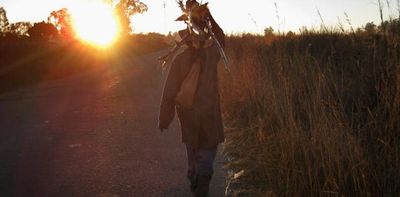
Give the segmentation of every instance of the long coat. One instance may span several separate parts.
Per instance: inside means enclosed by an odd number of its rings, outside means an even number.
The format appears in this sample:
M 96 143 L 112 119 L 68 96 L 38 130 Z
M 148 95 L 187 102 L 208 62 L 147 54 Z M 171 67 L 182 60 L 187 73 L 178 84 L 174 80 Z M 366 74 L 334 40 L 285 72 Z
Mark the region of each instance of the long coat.
M 165 85 L 161 102 L 159 120 L 159 129 L 167 129 L 174 117 L 176 111 L 180 122 L 182 134 L 182 141 L 186 144 L 195 147 L 205 148 L 214 147 L 224 141 L 223 125 L 220 107 L 220 99 L 218 87 L 218 77 L 217 66 L 220 59 L 220 55 L 216 43 L 213 43 L 210 47 L 198 49 L 190 47 L 177 56 L 171 65 Z M 181 106 L 175 102 L 175 98 L 180 89 L 181 85 L 191 68 L 193 64 L 200 57 L 200 71 L 198 87 L 195 95 L 193 107 L 190 109 Z M 221 44 L 225 46 L 224 33 L 214 21 L 213 30 Z

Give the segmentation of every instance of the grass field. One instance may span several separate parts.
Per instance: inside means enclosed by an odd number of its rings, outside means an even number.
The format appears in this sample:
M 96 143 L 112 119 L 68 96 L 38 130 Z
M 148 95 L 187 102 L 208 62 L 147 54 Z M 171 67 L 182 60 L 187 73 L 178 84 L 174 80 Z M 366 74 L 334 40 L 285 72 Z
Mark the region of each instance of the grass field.
M 255 36 L 250 35 L 230 36 L 227 40 L 227 51 L 233 71 L 230 75 L 221 71 L 222 101 L 227 135 L 227 139 L 224 147 L 228 160 L 227 166 L 230 171 L 229 186 L 231 195 L 236 196 L 398 196 L 400 191 L 400 61 L 399 34 L 358 32 L 353 33 L 305 31 L 300 34 Z
M 221 69 L 220 73 L 222 104 L 227 136 L 224 150 L 228 159 L 227 166 L 230 172 L 228 191 L 233 196 L 400 196 L 400 36 L 398 23 L 389 23 L 388 27 L 397 31 L 379 32 L 362 31 L 346 33 L 335 31 L 304 31 L 300 34 L 274 35 L 259 36 L 246 34 L 227 37 L 226 51 L 233 71 L 228 74 Z M 44 81 L 56 79 L 99 68 L 115 58 L 127 58 L 168 47 L 160 36 L 138 35 L 108 51 L 91 49 L 78 43 L 31 43 L 20 40 L 9 45 L 0 42 L 0 93 Z

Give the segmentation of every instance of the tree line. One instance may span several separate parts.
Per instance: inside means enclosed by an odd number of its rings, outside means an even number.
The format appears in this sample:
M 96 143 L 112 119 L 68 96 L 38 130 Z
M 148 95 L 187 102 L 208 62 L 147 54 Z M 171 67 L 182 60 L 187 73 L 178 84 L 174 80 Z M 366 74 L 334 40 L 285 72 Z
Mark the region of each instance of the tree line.
M 22 38 L 26 38 L 38 40 L 49 40 L 57 38 L 69 40 L 75 38 L 72 21 L 72 18 L 68 8 L 63 8 L 59 10 L 52 11 L 47 18 L 47 19 L 40 22 L 33 23 L 24 21 L 20 22 L 11 23 L 8 19 L 6 10 L 2 7 L 0 7 L 0 40 L 7 41 L 13 41 Z M 131 24 L 131 17 L 136 14 L 146 12 L 148 8 L 145 4 L 138 0 L 107 0 L 113 7 L 118 16 L 118 20 L 121 30 L 121 34 L 128 35 L 130 34 L 132 29 Z
M 341 23 L 334 27 L 327 27 L 321 24 L 321 30 L 326 33 L 331 32 L 335 32 L 350 33 L 360 35 L 400 35 L 400 17 L 398 18 L 392 18 L 383 21 L 378 24 L 373 23 L 375 22 L 368 22 L 360 27 L 354 28 L 350 23 L 350 31 L 346 31 Z M 264 36 L 269 36 L 278 35 L 282 33 L 279 31 L 275 31 L 274 27 L 269 26 L 264 29 Z M 300 34 L 304 33 L 317 32 L 319 29 L 310 29 L 304 26 L 299 29 Z M 296 33 L 292 31 L 289 31 L 283 34 L 286 35 L 295 35 Z

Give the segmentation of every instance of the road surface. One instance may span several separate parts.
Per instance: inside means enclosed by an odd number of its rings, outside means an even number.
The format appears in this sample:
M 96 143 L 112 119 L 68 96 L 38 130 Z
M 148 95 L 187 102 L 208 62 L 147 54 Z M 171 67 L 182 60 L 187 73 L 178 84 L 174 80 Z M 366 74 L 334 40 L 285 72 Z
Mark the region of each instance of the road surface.
M 181 141 L 178 123 L 176 119 L 170 129 L 162 133 L 157 130 L 157 115 L 164 77 L 162 75 L 156 63 L 156 57 L 161 53 L 155 53 L 140 57 L 122 60 L 105 65 L 102 69 L 73 76 L 65 79 L 47 82 L 0 95 L 0 196 L 43 197 L 51 196 L 70 197 L 115 197 L 136 196 L 140 197 L 177 196 L 191 196 L 186 175 L 186 155 L 184 146 Z M 226 173 L 222 168 L 223 158 L 219 155 L 215 164 L 215 174 L 212 181 L 211 196 L 219 197 L 224 195 Z

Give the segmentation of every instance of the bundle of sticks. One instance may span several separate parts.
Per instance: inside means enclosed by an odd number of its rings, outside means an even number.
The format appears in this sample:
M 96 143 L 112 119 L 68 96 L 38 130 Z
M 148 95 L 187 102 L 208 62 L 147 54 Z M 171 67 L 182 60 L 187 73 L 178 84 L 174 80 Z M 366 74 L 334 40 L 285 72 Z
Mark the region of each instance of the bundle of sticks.
M 212 29 L 213 29 L 212 24 L 209 17 L 211 16 L 208 7 L 208 3 L 202 4 L 199 3 L 195 0 L 187 0 L 185 5 L 183 4 L 183 0 L 179 0 L 178 4 L 181 9 L 183 13 L 180 17 L 177 18 L 177 21 L 182 21 L 187 24 L 187 28 L 189 33 L 182 37 L 181 41 L 175 43 L 175 47 L 165 55 L 159 58 L 162 67 L 165 71 L 168 64 L 174 57 L 179 50 L 190 38 L 195 37 L 210 37 L 216 44 L 218 48 L 222 58 L 225 64 L 226 71 L 230 72 L 228 64 L 228 60 L 224 50 L 221 44 L 218 40 Z

